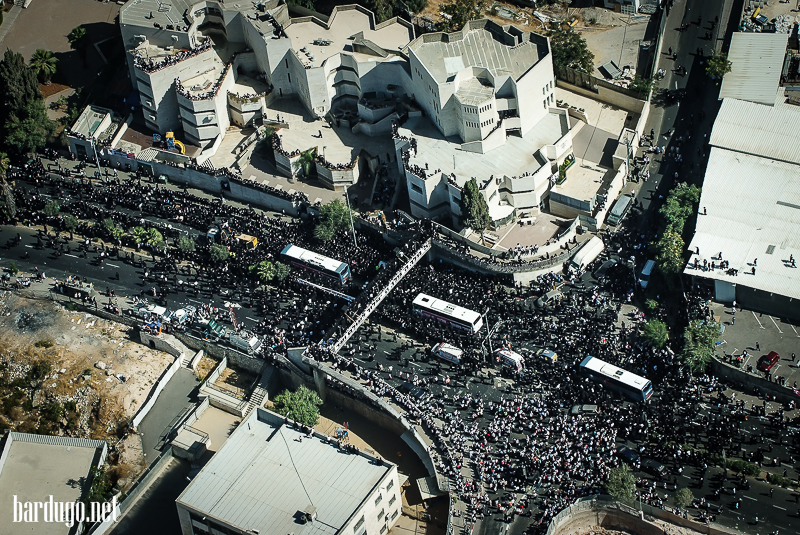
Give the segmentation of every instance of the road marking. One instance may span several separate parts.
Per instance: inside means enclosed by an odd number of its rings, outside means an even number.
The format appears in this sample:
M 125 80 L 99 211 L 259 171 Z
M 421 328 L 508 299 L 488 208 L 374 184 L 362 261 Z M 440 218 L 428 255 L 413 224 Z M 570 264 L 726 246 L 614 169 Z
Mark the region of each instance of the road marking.
M 752 310 L 751 312 L 752 314 L 754 318 L 755 318 L 759 325 L 761 329 L 765 329 L 765 327 L 763 326 L 758 318 Z
M 786 509 L 782 507 L 775 505 L 772 506 L 781 510 L 784 510 L 785 512 Z
M 33 248 L 33 246 L 31 245 L 25 245 L 25 247 L 29 248 Z
M 771 372 L 773 373 L 777 372 L 777 369 L 782 365 L 778 364 L 777 364 Z
M 200 304 L 203 304 L 203 302 L 189 298 L 190 299 L 186 299 L 189 301 Z
M 63 255 L 75 258 L 79 258 L 80 257 L 67 253 L 66 253 Z
M 758 500 L 749 496 L 746 496 L 746 495 L 742 497 L 749 499 L 753 501 L 758 501 Z
M 800 333 L 798 333 L 798 332 L 793 325 L 793 324 L 789 323 L 790 326 L 798 337 L 800 337 Z
M 245 319 L 248 319 L 255 322 L 258 322 L 259 320 L 255 318 L 249 317 L 245 317 Z
M 775 321 L 773 317 L 771 316 L 769 316 L 773 323 L 776 327 L 779 332 L 779 333 L 783 334 L 783 333 L 778 325 Z
M 115 267 L 113 268 L 118 268 L 121 266 L 109 263 L 105 263 L 106 266 Z

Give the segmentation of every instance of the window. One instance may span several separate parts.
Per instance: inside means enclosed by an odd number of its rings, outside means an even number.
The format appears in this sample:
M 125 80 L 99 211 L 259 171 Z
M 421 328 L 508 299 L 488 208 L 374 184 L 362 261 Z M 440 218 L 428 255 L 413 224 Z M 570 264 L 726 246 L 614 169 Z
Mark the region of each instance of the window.
M 384 509 L 381 509 L 377 516 L 377 520 L 380 521 L 382 520 L 385 514 Z
M 391 506 L 396 500 L 396 495 L 393 495 L 390 499 L 388 503 Z
M 398 516 L 398 510 L 395 510 L 392 514 L 390 518 L 393 520 Z
M 291 83 L 291 74 L 289 73 L 287 73 L 287 75 L 289 83 Z
M 387 491 L 393 488 L 394 482 L 394 480 L 390 480 L 386 488 Z
M 543 102 L 543 106 L 546 110 L 547 106 L 547 100 L 544 100 Z
M 381 526 L 380 533 L 382 534 L 386 532 L 387 528 L 385 524 Z
M 377 506 L 382 500 L 382 494 L 379 494 L 375 500 L 375 506 Z
M 422 189 L 419 185 L 412 183 L 411 186 L 413 191 L 419 194 L 422 194 Z
M 365 521 L 365 517 L 363 515 L 358 522 L 356 524 L 353 529 L 354 533 L 358 533 L 358 530 L 364 525 Z
M 285 59 L 285 65 L 287 69 L 288 67 L 288 58 Z

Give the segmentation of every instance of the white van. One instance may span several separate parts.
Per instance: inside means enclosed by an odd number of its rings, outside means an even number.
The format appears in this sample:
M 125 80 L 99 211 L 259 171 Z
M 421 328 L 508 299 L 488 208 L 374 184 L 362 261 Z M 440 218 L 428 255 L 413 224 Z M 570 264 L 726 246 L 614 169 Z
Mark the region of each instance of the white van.
M 432 354 L 444 360 L 455 364 L 459 364 L 463 355 L 463 350 L 455 346 L 445 343 L 438 343 L 432 349 Z
M 653 270 L 655 266 L 655 260 L 648 260 L 642 270 L 638 280 L 640 285 L 643 289 L 647 288 Z
M 584 269 L 602 253 L 605 247 L 601 238 L 595 236 L 585 243 L 573 257 L 569 264 L 568 269 L 573 272 L 576 272 Z
M 511 369 L 512 371 L 521 372 L 524 368 L 524 358 L 519 354 L 513 351 L 506 349 L 503 349 L 495 351 L 495 356 L 498 362 L 505 368 Z

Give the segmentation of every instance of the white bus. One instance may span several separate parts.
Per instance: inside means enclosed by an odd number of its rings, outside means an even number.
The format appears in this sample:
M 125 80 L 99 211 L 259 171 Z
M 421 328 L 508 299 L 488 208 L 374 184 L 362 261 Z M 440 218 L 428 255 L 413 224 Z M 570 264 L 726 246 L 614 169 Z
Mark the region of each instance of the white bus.
M 498 362 L 504 367 L 516 372 L 521 372 L 524 368 L 524 358 L 519 354 L 508 349 L 495 350 L 495 355 Z
M 474 333 L 477 333 L 483 325 L 483 321 L 480 314 L 472 310 L 466 309 L 426 294 L 420 293 L 414 300 L 412 304 L 414 312 Z
M 282 250 L 281 255 L 292 265 L 296 267 L 316 272 L 339 281 L 340 285 L 348 282 L 351 276 L 348 264 L 324 256 L 297 246 L 289 244 Z
M 456 364 L 460 364 L 463 354 L 463 350 L 455 346 L 445 343 L 439 343 L 434 346 L 431 351 L 434 355 L 446 361 Z
M 584 375 L 614 391 L 618 392 L 635 401 L 646 401 L 653 395 L 653 388 L 651 382 L 647 379 L 622 369 L 611 364 L 591 356 L 587 356 L 580 364 L 580 370 Z

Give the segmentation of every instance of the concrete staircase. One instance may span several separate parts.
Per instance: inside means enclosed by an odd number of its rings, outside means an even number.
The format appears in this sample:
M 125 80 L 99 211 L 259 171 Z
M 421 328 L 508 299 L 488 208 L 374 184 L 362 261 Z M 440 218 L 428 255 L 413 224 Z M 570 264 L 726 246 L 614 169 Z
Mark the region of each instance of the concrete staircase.
M 261 371 L 259 381 L 252 393 L 248 402 L 243 419 L 247 417 L 256 407 L 261 407 L 268 395 L 269 387 L 275 369 L 266 363 L 263 363 Z

